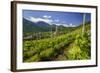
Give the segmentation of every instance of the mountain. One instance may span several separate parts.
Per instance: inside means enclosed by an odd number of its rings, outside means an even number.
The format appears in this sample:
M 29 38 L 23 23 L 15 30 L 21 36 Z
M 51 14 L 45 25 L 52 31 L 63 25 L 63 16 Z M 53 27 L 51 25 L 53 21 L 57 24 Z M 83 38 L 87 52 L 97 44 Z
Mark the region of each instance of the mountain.
M 27 19 L 23 18 L 23 32 L 47 32 L 53 30 L 51 31 L 55 31 L 56 30 L 56 26 L 57 26 L 59 31 L 68 31 L 73 30 L 74 27 L 66 27 L 62 25 L 51 24 L 43 21 L 34 22 Z
M 45 31 L 49 31 L 51 27 L 48 23 L 42 21 L 36 22 L 38 23 L 32 22 L 24 18 L 23 19 L 23 31 L 26 32 L 38 32 L 42 31 L 40 32 Z
M 40 21 L 36 23 L 38 25 L 36 26 L 43 27 L 49 27 L 51 26 L 47 23 L 43 21 Z

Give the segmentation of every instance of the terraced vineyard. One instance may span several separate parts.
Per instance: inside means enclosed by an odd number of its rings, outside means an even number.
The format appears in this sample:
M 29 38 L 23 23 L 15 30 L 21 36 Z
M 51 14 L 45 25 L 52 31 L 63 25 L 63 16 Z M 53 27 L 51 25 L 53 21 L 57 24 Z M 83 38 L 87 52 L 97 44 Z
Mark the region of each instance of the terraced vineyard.
M 91 54 L 90 52 L 91 48 L 91 44 L 90 37 L 91 39 L 90 35 L 91 37 L 90 30 L 90 24 L 86 24 L 85 29 L 85 31 L 83 35 L 82 34 L 82 26 L 77 27 L 72 31 L 65 34 L 64 34 L 54 37 L 47 38 L 35 40 L 24 40 L 23 45 L 23 61 L 26 62 L 32 62 L 47 61 L 52 61 L 67 60 L 82 60 L 89 59 L 91 58 Z

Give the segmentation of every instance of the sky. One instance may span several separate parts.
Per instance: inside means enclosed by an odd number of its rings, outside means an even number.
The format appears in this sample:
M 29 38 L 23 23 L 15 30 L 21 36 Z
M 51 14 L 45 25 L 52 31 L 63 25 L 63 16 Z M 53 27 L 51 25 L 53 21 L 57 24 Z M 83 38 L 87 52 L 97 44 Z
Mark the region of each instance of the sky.
M 86 17 L 86 21 L 91 21 L 91 13 L 86 13 L 72 12 L 65 12 L 51 11 L 44 11 L 30 10 L 23 10 L 23 18 L 25 18 L 31 21 L 36 22 L 40 21 L 44 21 L 51 24 L 52 22 L 52 24 L 61 25 L 68 26 L 72 27 L 77 26 L 83 23 L 83 16 L 85 13 Z

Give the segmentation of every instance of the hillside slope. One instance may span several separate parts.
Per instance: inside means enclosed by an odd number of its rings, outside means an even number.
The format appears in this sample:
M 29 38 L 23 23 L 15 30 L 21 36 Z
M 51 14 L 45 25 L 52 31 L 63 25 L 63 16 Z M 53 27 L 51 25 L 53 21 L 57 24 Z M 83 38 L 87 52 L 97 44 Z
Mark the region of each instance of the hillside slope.
M 53 38 L 49 38 L 37 40 L 33 40 L 29 41 L 31 40 L 24 41 L 23 46 L 24 49 L 23 54 L 24 55 L 23 60 L 25 62 L 31 62 L 46 61 L 52 61 L 67 60 L 83 60 L 90 59 L 91 57 L 91 40 L 90 42 L 91 35 L 90 28 L 90 24 L 85 24 L 85 28 L 84 35 L 82 35 L 82 27 L 83 29 L 82 25 L 78 27 L 72 31 L 66 34 L 61 35 Z

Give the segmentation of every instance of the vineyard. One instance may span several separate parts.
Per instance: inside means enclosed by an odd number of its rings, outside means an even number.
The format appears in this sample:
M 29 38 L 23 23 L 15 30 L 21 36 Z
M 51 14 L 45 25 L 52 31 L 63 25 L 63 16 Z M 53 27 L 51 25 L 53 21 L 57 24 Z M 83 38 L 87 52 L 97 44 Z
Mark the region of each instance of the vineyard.
M 51 36 L 51 32 L 42 32 L 42 35 L 46 35 L 39 38 L 41 39 L 39 39 L 33 40 L 35 39 L 27 40 L 23 39 L 23 62 L 32 62 L 47 61 L 53 61 L 68 60 L 81 60 L 90 59 L 91 57 L 91 43 L 90 39 L 91 41 L 90 25 L 91 24 L 86 24 L 85 29 L 84 35 L 83 33 L 82 35 L 82 26 L 77 27 L 70 31 L 71 32 L 66 32 L 64 31 L 58 35 L 55 36 L 57 37 Z M 30 33 L 33 35 L 35 34 Z

